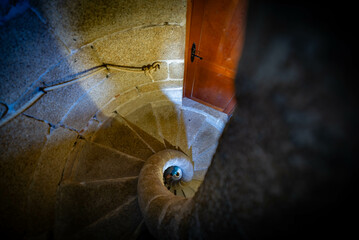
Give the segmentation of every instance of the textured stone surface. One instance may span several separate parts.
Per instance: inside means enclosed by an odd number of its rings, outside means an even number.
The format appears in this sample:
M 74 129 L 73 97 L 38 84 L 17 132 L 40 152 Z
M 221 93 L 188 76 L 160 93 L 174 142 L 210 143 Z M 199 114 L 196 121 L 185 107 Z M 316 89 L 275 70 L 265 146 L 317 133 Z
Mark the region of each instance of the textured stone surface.
M 184 73 L 184 63 L 182 62 L 173 62 L 169 64 L 169 78 L 174 79 L 183 79 Z
M 70 0 L 62 1 L 58 0 L 50 2 L 44 0 L 39 3 L 39 1 L 32 1 L 34 6 L 36 6 L 49 24 L 54 29 L 56 34 L 63 40 L 70 49 L 75 49 L 87 43 L 91 42 L 108 34 L 135 27 L 141 26 L 170 23 L 184 24 L 186 16 L 186 1 L 167 0 L 155 1 L 140 0 L 130 1 L 123 0 L 119 1 L 114 0 L 104 1 L 83 1 L 79 2 Z
M 199 154 L 194 154 L 193 157 L 194 166 L 194 170 L 207 169 L 211 163 L 212 158 L 216 150 L 218 141 L 211 146 L 207 146 L 206 150 Z
M 107 119 L 116 115 L 115 110 L 116 109 L 120 106 L 132 100 L 133 100 L 139 96 L 138 89 L 134 88 L 127 91 L 125 92 L 117 95 L 104 106 L 96 113 L 96 119 L 101 122 L 103 122 L 107 120 Z
M 158 121 L 160 134 L 165 139 L 170 143 L 175 146 L 177 145 L 177 140 L 178 128 L 179 122 L 180 110 L 176 108 L 176 105 L 172 104 L 167 104 L 170 102 L 166 101 L 164 105 L 160 104 L 153 103 L 152 106 L 155 115 Z
M 77 234 L 76 233 L 75 239 L 133 239 L 136 234 L 135 232 L 137 228 L 141 223 L 143 219 L 142 214 L 138 205 L 137 197 L 133 197 L 110 213 L 106 215 L 102 218 L 90 225 Z
M 47 140 L 37 164 L 37 167 L 34 173 L 32 182 L 29 188 L 28 203 L 27 211 L 28 215 L 28 225 L 27 236 L 35 236 L 50 230 L 54 223 L 54 216 L 56 193 L 59 183 L 61 179 L 67 156 L 74 145 L 75 140 L 76 142 L 77 133 L 63 128 L 59 128 L 52 131 Z
M 80 83 L 76 83 L 72 85 L 61 88 L 50 92 L 45 95 L 24 113 L 35 117 L 39 119 L 45 120 L 53 124 L 58 124 L 66 115 L 77 104 L 82 102 L 85 106 L 81 107 L 77 105 L 76 112 L 71 113 L 77 116 L 71 116 L 72 118 L 68 121 L 73 121 L 69 125 L 74 128 L 78 128 L 79 130 L 84 126 L 85 122 L 89 120 L 87 115 L 85 111 L 94 112 L 93 108 L 97 108 L 93 105 L 95 104 L 92 100 L 91 96 L 88 96 L 87 91 L 93 92 L 92 88 L 105 78 L 104 74 L 99 73 L 84 80 Z
M 157 152 L 165 149 L 166 148 L 165 144 L 149 134 L 136 125 L 125 119 L 127 124 L 131 127 L 131 129 L 135 131 L 138 136 L 155 152 Z
M 206 119 L 206 116 L 192 111 L 186 110 L 182 110 L 181 113 L 180 123 L 179 130 L 179 140 L 178 144 L 183 151 L 184 151 L 190 147 L 194 139 L 194 138 L 200 129 L 202 125 Z
M 216 110 L 204 105 L 192 100 L 187 98 L 183 98 L 182 103 L 184 109 L 193 110 L 197 112 L 201 112 L 203 114 L 207 116 L 207 121 L 217 128 L 219 131 L 223 131 L 223 129 L 225 125 L 228 120 L 228 116 L 224 113 Z
M 205 121 L 195 138 L 195 139 L 192 145 L 192 151 L 194 156 L 198 156 L 199 155 L 210 147 L 217 144 L 221 133 L 217 129 L 207 122 Z
M 145 160 L 154 153 L 150 149 L 137 135 L 136 132 L 132 131 L 121 117 L 117 116 L 118 117 L 111 118 L 101 125 L 100 129 L 96 132 L 93 138 L 93 141 L 100 144 L 110 147 L 129 155 L 136 157 L 140 159 Z
M 56 125 L 61 120 L 71 107 L 79 98 L 100 81 L 105 78 L 107 72 L 103 71 L 72 85 L 49 92 L 38 101 L 31 108 L 26 111 L 26 113 L 39 119 L 43 119 Z M 76 77 L 83 76 L 92 68 L 102 64 L 99 60 L 94 50 L 89 47 L 84 47 L 64 59 L 51 69 L 43 76 L 39 80 L 42 86 L 52 86 L 52 85 L 68 81 Z
M 90 119 L 90 120 L 85 127 L 79 133 L 82 137 L 89 141 L 91 141 L 95 133 L 98 129 L 99 123 L 99 121 L 95 119 Z
M 161 142 L 163 142 L 163 140 L 159 133 L 159 128 L 157 119 L 155 115 L 154 114 L 153 109 L 151 104 L 148 104 L 136 110 L 125 116 L 126 119 L 135 125 L 139 127 L 150 135 L 156 138 Z
M 182 88 L 167 88 L 162 90 L 163 94 L 167 97 L 168 100 L 173 102 L 175 104 L 182 105 L 182 95 L 183 93 Z
M 203 169 L 201 170 L 196 170 L 194 173 L 193 179 L 196 180 L 198 180 L 203 181 L 205 176 L 205 173 L 206 175 L 208 169 Z
M 183 191 L 185 196 L 187 197 L 185 198 L 189 198 L 194 196 L 195 192 L 195 190 L 191 188 L 186 184 L 185 187 L 182 188 Z
M 188 186 L 195 191 L 197 191 L 200 186 L 202 183 L 202 181 L 194 179 L 188 183 Z
M 138 87 L 139 92 L 142 93 L 150 92 L 154 91 L 158 91 L 164 89 L 178 88 L 182 88 L 183 84 L 183 81 L 177 80 L 171 80 L 167 81 L 153 82 L 146 84 L 144 84 Z
M 93 86 L 90 91 L 87 92 L 82 95 L 75 104 L 71 107 L 69 111 L 60 122 L 70 127 L 75 129 L 80 130 L 85 127 L 87 123 L 95 114 L 100 108 L 103 105 L 110 101 L 114 94 L 115 89 L 111 87 L 113 87 L 113 82 L 106 78 L 98 83 L 98 84 Z
M 3 66 L 0 75 L 1 82 L 0 89 L 0 101 L 10 104 L 16 100 L 31 86 L 33 82 L 37 80 L 50 66 L 55 64 L 68 53 L 66 49 L 31 10 L 27 10 L 25 13 L 11 20 L 4 25 L 0 27 L 0 40 L 1 44 L 0 51 L 0 65 Z
M 0 220 L 1 232 L 11 234 L 14 238 L 21 237 L 26 228 L 26 211 L 27 197 L 30 185 L 32 181 L 34 172 L 37 167 L 37 163 L 43 147 L 46 141 L 46 137 L 50 128 L 48 124 L 20 115 L 6 125 L 0 128 L 0 142 L 1 146 L 0 155 Z
M 152 91 L 154 92 L 150 92 L 144 93 L 139 95 L 139 97 L 119 106 L 115 109 L 120 115 L 125 116 L 132 112 L 138 108 L 142 107 L 147 104 L 151 102 L 169 100 L 167 96 L 162 92 L 164 91 Z
M 114 178 L 128 177 L 137 176 L 144 162 L 140 159 L 123 154 L 110 148 L 106 147 L 93 143 L 89 142 L 85 142 L 83 147 L 76 157 L 77 162 L 72 171 L 72 179 L 78 181 L 90 181 L 107 179 Z
M 130 66 L 134 65 L 137 66 L 138 64 L 143 65 L 150 64 L 154 61 L 168 59 L 184 59 L 185 28 L 181 26 L 172 26 L 168 25 L 166 26 L 159 26 L 143 28 L 139 28 L 109 35 L 102 39 L 97 40 L 93 44 L 102 61 L 106 63 Z
M 129 200 L 136 196 L 137 188 L 137 178 L 128 178 L 126 179 L 121 179 L 98 181 L 81 184 L 77 183 L 70 183 L 61 185 L 58 194 L 58 204 L 56 210 L 56 216 L 55 234 L 59 237 L 67 237 L 79 231 L 83 228 L 95 222 L 113 211 L 115 211 Z

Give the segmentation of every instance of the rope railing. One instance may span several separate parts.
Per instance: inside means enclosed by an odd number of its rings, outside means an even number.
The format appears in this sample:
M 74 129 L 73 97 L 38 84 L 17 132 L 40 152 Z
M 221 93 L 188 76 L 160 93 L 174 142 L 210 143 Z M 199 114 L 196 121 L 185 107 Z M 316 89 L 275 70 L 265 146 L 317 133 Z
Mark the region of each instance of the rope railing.
M 160 68 L 160 62 L 156 62 L 140 67 L 135 67 L 123 66 L 111 64 L 105 64 L 98 66 L 92 68 L 82 72 L 69 80 L 51 85 L 52 86 L 41 87 L 36 90 L 34 95 L 25 103 L 16 109 L 12 109 L 14 104 L 8 105 L 4 103 L 0 103 L 5 107 L 5 111 L 1 114 L 0 119 L 0 127 L 13 119 L 37 102 L 42 96 L 51 91 L 65 87 L 76 83 L 86 79 L 91 76 L 100 72 L 107 69 L 110 69 L 118 71 L 131 72 L 140 73 L 142 72 L 152 80 L 153 83 L 154 79 L 152 74 Z

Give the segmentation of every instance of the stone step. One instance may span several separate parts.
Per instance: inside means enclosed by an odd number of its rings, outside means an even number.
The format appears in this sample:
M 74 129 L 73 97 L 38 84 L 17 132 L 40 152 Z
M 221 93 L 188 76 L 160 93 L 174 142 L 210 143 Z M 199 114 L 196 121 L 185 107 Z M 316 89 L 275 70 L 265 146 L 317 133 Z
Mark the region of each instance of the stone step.
M 205 121 L 202 126 L 199 130 L 192 145 L 192 155 L 195 156 L 199 156 L 200 154 L 214 145 L 216 145 L 217 147 L 219 136 L 220 138 L 221 133 L 218 129 L 211 124 L 206 121 Z
M 130 156 L 113 149 L 92 142 L 88 142 L 84 140 L 79 140 L 78 142 L 77 151 L 70 154 L 68 162 L 74 162 L 74 163 L 64 180 L 69 180 L 78 182 L 100 180 L 117 178 L 138 176 L 139 173 L 144 163 L 143 160 Z
M 105 239 L 109 240 L 126 239 L 136 239 L 136 231 L 139 225 L 143 219 L 138 203 L 137 197 L 130 197 L 128 201 L 121 205 L 117 208 L 111 212 L 85 228 L 75 235 L 74 239 L 83 240 L 92 239 L 96 240 L 96 239 L 100 240 Z
M 209 147 L 200 154 L 198 155 L 194 155 L 193 157 L 194 167 L 194 171 L 202 169 L 207 168 L 210 166 L 213 156 L 216 151 L 218 143 L 214 143 L 213 145 Z
M 165 144 L 149 134 L 145 131 L 131 122 L 126 119 L 125 120 L 129 127 L 137 134 L 138 138 L 139 137 L 144 141 L 149 148 L 151 148 L 153 153 L 151 155 L 156 152 L 162 151 L 162 150 L 166 149 L 166 145 Z M 147 156 L 146 160 L 148 158 Z
M 190 198 L 194 196 L 196 191 L 190 187 L 189 186 L 187 183 L 183 185 L 182 189 L 184 193 L 186 198 Z
M 205 121 L 207 117 L 199 113 L 197 113 L 193 111 L 181 109 L 181 114 L 178 127 L 179 132 L 178 135 L 178 145 L 181 150 L 189 156 L 193 156 L 192 155 L 191 145 L 195 137 L 202 125 Z
M 191 99 L 185 98 L 183 98 L 182 103 L 182 108 L 188 110 L 194 111 L 203 115 L 207 117 L 207 121 L 211 123 L 214 126 L 220 131 L 223 131 L 223 129 L 225 125 L 228 120 L 228 115 L 224 113 L 202 104 Z
M 204 178 L 207 171 L 207 168 L 203 169 L 202 169 L 194 171 L 193 179 L 196 180 L 203 181 Z
M 176 186 L 172 186 L 170 189 L 170 190 L 173 194 L 177 196 L 186 197 L 186 195 L 184 191 L 183 192 L 183 187 L 179 185 L 174 185 Z
M 176 105 L 169 101 L 164 101 L 160 102 L 152 103 L 152 107 L 155 115 L 157 119 L 161 136 L 168 141 L 171 145 L 176 146 L 177 146 L 177 142 L 178 130 L 180 115 L 180 110 L 178 105 Z
M 123 116 L 124 118 L 132 123 L 150 135 L 158 140 L 159 142 L 164 143 L 162 137 L 160 136 L 158 122 L 156 117 L 154 114 L 153 109 L 151 104 L 149 103 L 139 108 L 128 114 Z
M 192 179 L 190 182 L 189 181 L 187 186 L 194 191 L 197 192 L 197 191 L 199 187 L 202 183 L 202 180 L 200 180 Z
M 136 198 L 137 190 L 137 177 L 133 177 L 129 178 L 124 178 L 80 183 L 68 182 L 60 185 L 57 195 L 57 201 L 55 227 L 55 236 L 59 236 L 59 239 L 65 239 L 70 236 L 89 225 L 97 221 L 109 213 L 112 212 L 128 202 L 130 200 Z
M 99 129 L 92 138 L 92 141 L 100 144 L 105 145 L 118 150 L 129 155 L 145 160 L 149 157 L 154 153 L 152 149 L 138 136 L 138 134 L 131 129 L 123 118 L 118 115 L 117 116 L 109 119 L 102 124 Z

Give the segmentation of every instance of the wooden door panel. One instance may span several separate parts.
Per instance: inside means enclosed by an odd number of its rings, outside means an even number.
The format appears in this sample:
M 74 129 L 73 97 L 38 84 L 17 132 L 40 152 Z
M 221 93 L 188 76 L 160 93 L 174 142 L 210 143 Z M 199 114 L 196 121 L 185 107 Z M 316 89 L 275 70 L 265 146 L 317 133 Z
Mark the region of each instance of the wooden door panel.
M 227 106 L 233 95 L 234 84 L 232 75 L 226 76 L 215 70 L 216 69 L 207 68 L 206 64 L 197 63 L 196 72 L 195 72 L 193 89 L 192 98 L 195 98 L 201 100 L 205 99 L 208 104 L 215 106 L 217 110 L 223 111 Z M 222 84 L 217 85 L 219 81 Z M 201 79 L 197 82 L 196 79 Z
M 216 109 L 227 113 L 231 113 L 235 105 L 235 100 L 234 96 L 235 90 L 234 81 L 237 64 L 241 54 L 244 37 L 245 16 L 246 10 L 246 0 L 193 0 L 188 2 L 190 12 L 187 16 L 187 34 L 190 34 L 186 39 L 185 73 L 184 86 L 184 96 L 200 102 Z M 202 57 L 203 59 L 196 58 L 193 62 L 190 61 L 192 43 L 196 43 L 196 54 Z

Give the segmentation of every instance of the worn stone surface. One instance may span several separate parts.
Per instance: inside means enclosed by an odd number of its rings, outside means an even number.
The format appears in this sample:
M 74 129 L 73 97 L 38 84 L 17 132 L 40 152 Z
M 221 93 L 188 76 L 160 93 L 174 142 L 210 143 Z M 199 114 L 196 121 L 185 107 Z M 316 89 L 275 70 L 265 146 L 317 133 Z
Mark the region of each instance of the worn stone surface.
M 82 137 L 89 141 L 91 141 L 96 131 L 98 130 L 99 122 L 98 120 L 92 118 L 87 124 L 79 133 Z
M 197 112 L 203 112 L 201 113 L 207 116 L 207 121 L 217 128 L 219 131 L 223 131 L 223 129 L 225 125 L 228 120 L 228 115 L 222 112 L 216 110 L 204 105 L 192 100 L 187 98 L 183 98 L 182 103 L 184 109 L 194 110 Z
M 186 110 L 182 110 L 181 113 L 179 132 L 179 140 L 178 144 L 181 148 L 183 150 L 190 148 L 191 145 L 196 135 L 200 129 L 206 119 L 206 116 L 192 111 Z
M 167 88 L 162 90 L 163 94 L 167 97 L 167 99 L 171 101 L 175 104 L 182 105 L 182 97 L 183 93 L 182 88 Z
M 132 130 L 136 132 L 136 133 L 154 152 L 158 152 L 165 149 L 166 148 L 165 144 L 161 141 L 160 141 L 153 136 L 146 132 L 136 125 L 125 119 L 127 124 L 129 125 Z
M 211 163 L 212 158 L 216 150 L 218 142 L 218 140 L 211 146 L 207 146 L 206 150 L 199 154 L 193 154 L 194 169 L 195 171 L 197 170 L 204 169 L 208 168 Z
M 196 170 L 194 173 L 193 179 L 203 181 L 205 176 L 205 173 L 206 175 L 208 169 L 202 169 L 200 170 Z
M 39 78 L 41 74 L 45 73 L 48 68 L 56 63 L 62 58 L 68 54 L 66 49 L 47 28 L 33 12 L 29 8 L 26 12 L 19 16 L 10 20 L 0 27 L 0 40 L 1 44 L 0 51 L 0 63 L 2 67 L 0 74 L 1 83 L 0 88 L 0 101 L 9 104 L 14 102 Z
M 163 140 L 159 133 L 159 130 L 158 121 L 153 111 L 152 106 L 151 104 L 148 104 L 124 116 L 128 121 L 139 127 L 150 135 L 156 138 L 161 142 L 163 142 Z
M 161 136 L 165 139 L 171 144 L 175 146 L 177 145 L 177 138 L 179 121 L 180 111 L 173 103 L 166 101 L 164 105 L 161 104 L 161 105 L 153 103 L 152 106 L 155 115 L 157 119 L 159 125 L 159 129 Z
M 1 146 L 0 155 L 0 220 L 1 232 L 10 234 L 15 238 L 20 238 L 26 229 L 26 209 L 29 187 L 32 181 L 34 172 L 37 167 L 38 158 L 40 157 L 42 149 L 46 141 L 46 137 L 50 128 L 48 124 L 20 115 L 5 126 L 0 127 L 0 142 Z
M 169 64 L 169 78 L 172 79 L 183 79 L 184 73 L 184 63 L 182 62 L 173 62 Z
M 140 159 L 123 154 L 113 149 L 89 142 L 86 142 L 82 150 L 78 153 L 76 161 L 77 161 L 76 166 L 72 170 L 73 172 L 72 179 L 76 181 L 90 181 L 107 179 L 114 178 L 128 177 L 137 176 L 144 162 Z
M 169 59 L 184 59 L 185 28 L 181 26 L 176 26 L 166 25 L 164 26 L 158 26 L 134 29 L 109 35 L 94 42 L 93 44 L 100 57 L 101 61 L 111 64 L 115 64 L 128 66 L 137 65 L 143 65 L 150 64 L 155 61 Z
M 55 232 L 56 236 L 64 238 L 74 234 L 89 225 L 95 222 L 118 208 L 119 208 L 129 200 L 136 196 L 137 188 L 137 178 L 128 178 L 126 179 L 119 179 L 99 181 L 80 184 L 78 183 L 69 183 L 61 185 L 58 194 L 58 204 L 56 210 L 56 219 Z
M 186 198 L 188 198 L 193 197 L 196 191 L 191 188 L 186 184 L 182 189 Z
M 69 110 L 73 104 L 75 104 L 77 100 L 106 76 L 106 72 L 102 71 L 79 82 L 69 86 L 51 91 L 44 96 L 38 101 L 31 108 L 26 111 L 26 113 L 39 119 L 43 119 L 54 124 L 57 124 Z M 80 49 L 76 52 L 65 58 L 52 68 L 38 80 L 41 82 L 41 86 L 50 86 L 68 81 L 76 77 L 80 77 L 86 74 L 91 69 L 96 66 L 100 66 L 102 64 L 99 60 L 94 50 L 89 47 L 85 47 Z
M 81 107 L 77 105 L 76 112 L 71 114 L 77 115 L 72 117 L 70 121 L 72 121 L 69 125 L 74 128 L 81 130 L 85 123 L 84 121 L 89 120 L 85 113 L 91 109 L 93 113 L 93 111 L 90 107 L 96 108 L 95 107 L 91 97 L 87 95 L 87 92 L 93 93 L 92 87 L 93 88 L 106 77 L 100 73 L 95 75 L 88 78 L 81 83 L 77 83 L 50 92 L 45 95 L 24 113 L 35 117 L 39 119 L 45 120 L 53 124 L 58 124 L 65 117 L 68 112 L 72 110 L 72 107 L 75 107 L 78 102 L 76 101 L 82 102 L 85 106 Z M 79 120 L 78 124 L 75 123 Z M 83 103 L 87 101 L 87 104 Z M 85 117 L 82 120 L 81 117 Z
M 119 106 L 115 109 L 120 115 L 125 116 L 132 112 L 138 108 L 142 107 L 147 104 L 151 102 L 159 101 L 168 100 L 168 97 L 161 91 L 152 91 L 154 92 L 143 93 L 145 94 L 140 94 L 139 97 Z
M 111 118 L 104 122 L 95 134 L 92 140 L 97 143 L 116 149 L 121 152 L 136 157 L 140 159 L 145 160 L 154 153 L 151 150 L 137 135 L 125 122 L 121 117 L 117 116 L 118 117 Z
M 144 93 L 154 91 L 158 91 L 164 89 L 178 88 L 182 88 L 183 84 L 183 81 L 177 80 L 168 80 L 170 81 L 165 81 L 153 82 L 145 84 L 142 85 L 138 87 L 138 89 L 140 93 Z
M 195 137 L 195 140 L 193 141 L 192 148 L 193 155 L 196 156 L 200 155 L 201 153 L 214 145 L 216 145 L 220 136 L 221 132 L 219 131 L 213 126 L 206 121 L 205 121 L 199 131 Z
M 90 225 L 77 234 L 76 233 L 75 239 L 132 239 L 134 236 L 137 228 L 141 223 L 143 219 L 142 214 L 138 205 L 137 197 L 133 197 L 110 213 L 106 215 L 102 218 Z M 124 222 L 124 218 L 126 219 Z
M 108 78 L 105 78 L 97 84 L 92 87 L 91 90 L 83 94 L 78 100 L 70 109 L 63 119 L 59 122 L 62 123 L 70 127 L 78 130 L 82 130 L 86 126 L 87 122 L 91 119 L 100 108 L 103 105 L 110 101 L 114 94 L 114 89 L 112 88 L 113 84 Z M 108 94 L 104 94 L 105 91 Z
M 29 187 L 28 204 L 27 208 L 28 218 L 28 223 L 27 236 L 35 236 L 48 231 L 51 229 L 54 223 L 56 192 L 61 179 L 67 156 L 74 145 L 77 137 L 77 133 L 63 128 L 57 128 L 51 132 L 43 149 L 37 164 L 37 167 L 34 173 L 32 182 Z
M 86 44 L 111 33 L 135 27 L 171 23 L 180 24 L 184 25 L 186 16 L 186 1 L 183 0 L 179 1 L 173 0 L 149 1 L 143 0 L 127 1 L 123 0 L 119 1 L 114 0 L 106 1 L 84 1 L 80 2 L 68 0 L 66 1 L 32 1 L 32 5 L 36 7 L 56 33 L 69 48 L 75 49 Z M 78 14 L 73 14 L 75 12 Z
M 98 121 L 103 122 L 107 120 L 107 119 L 116 115 L 115 110 L 116 109 L 120 106 L 128 102 L 133 100 L 139 96 L 138 89 L 134 88 L 127 91 L 125 92 L 117 95 L 98 111 L 95 116 Z
M 202 181 L 194 179 L 188 183 L 188 186 L 195 191 L 197 191 L 200 186 L 202 183 Z

